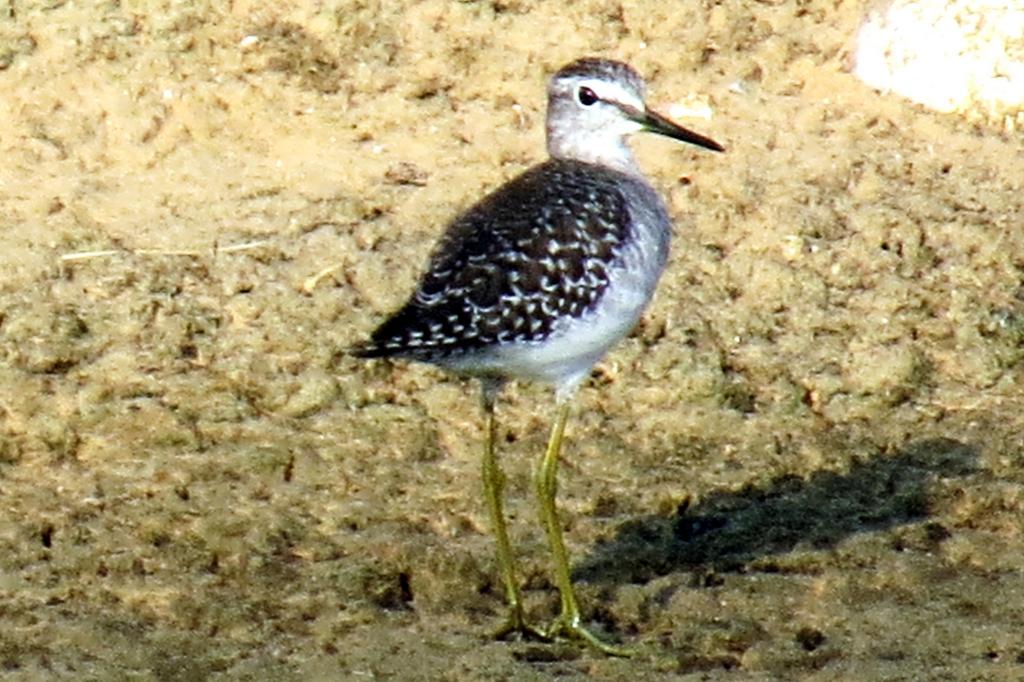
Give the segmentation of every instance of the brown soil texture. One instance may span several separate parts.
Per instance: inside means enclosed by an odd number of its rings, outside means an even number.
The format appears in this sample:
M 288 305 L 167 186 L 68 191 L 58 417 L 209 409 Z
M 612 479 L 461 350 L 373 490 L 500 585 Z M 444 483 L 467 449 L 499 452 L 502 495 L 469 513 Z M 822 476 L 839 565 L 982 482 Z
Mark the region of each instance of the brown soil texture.
M 852 41 L 866 6 L 844 0 L 572 3 L 333 0 L 276 5 L 168 0 L 147 2 L 0 2 L 0 677 L 13 680 L 391 679 L 396 680 L 1016 680 L 1024 677 L 1024 152 L 1024 136 L 926 110 L 862 85 L 848 72 Z M 607 638 L 640 649 L 633 659 L 605 658 L 570 644 L 490 640 L 505 611 L 478 476 L 482 428 L 476 384 L 415 364 L 360 361 L 344 353 L 405 299 L 446 222 L 474 199 L 543 158 L 544 87 L 554 69 L 584 54 L 625 59 L 646 77 L 655 109 L 702 95 L 715 111 L 711 120 L 681 120 L 728 147 L 717 155 L 654 137 L 635 141 L 640 161 L 668 202 L 677 228 L 668 269 L 649 313 L 582 386 L 570 423 L 558 497 L 585 616 Z M 508 476 L 508 511 L 531 617 L 544 624 L 559 606 L 529 481 L 552 415 L 552 392 L 543 386 L 512 385 L 500 405 L 501 457 Z

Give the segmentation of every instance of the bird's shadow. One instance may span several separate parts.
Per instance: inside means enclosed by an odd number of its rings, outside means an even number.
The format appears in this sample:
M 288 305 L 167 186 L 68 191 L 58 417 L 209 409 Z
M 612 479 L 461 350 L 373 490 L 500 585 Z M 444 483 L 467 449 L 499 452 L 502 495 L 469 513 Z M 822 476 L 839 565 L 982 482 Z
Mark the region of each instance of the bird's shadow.
M 598 545 L 574 570 L 574 579 L 606 584 L 641 583 L 683 569 L 710 572 L 742 571 L 752 563 L 799 548 L 828 549 L 851 535 L 894 527 L 925 519 L 930 513 L 934 483 L 939 478 L 966 476 L 977 469 L 978 454 L 975 447 L 949 438 L 919 440 L 896 452 L 856 461 L 845 473 L 823 471 L 805 480 L 795 476 L 776 478 L 764 486 L 711 494 L 694 507 L 683 502 L 674 514 L 649 516 L 625 522 L 611 539 Z M 941 534 L 939 527 L 931 532 Z

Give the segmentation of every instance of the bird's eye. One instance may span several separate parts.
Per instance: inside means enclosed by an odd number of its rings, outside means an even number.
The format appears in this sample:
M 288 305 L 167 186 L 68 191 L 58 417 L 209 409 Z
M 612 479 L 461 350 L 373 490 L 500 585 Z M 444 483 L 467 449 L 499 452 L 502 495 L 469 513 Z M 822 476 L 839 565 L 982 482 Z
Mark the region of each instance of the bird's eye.
M 585 86 L 583 86 L 578 89 L 577 96 L 580 103 L 585 106 L 590 106 L 597 102 L 599 98 L 594 92 L 593 90 Z

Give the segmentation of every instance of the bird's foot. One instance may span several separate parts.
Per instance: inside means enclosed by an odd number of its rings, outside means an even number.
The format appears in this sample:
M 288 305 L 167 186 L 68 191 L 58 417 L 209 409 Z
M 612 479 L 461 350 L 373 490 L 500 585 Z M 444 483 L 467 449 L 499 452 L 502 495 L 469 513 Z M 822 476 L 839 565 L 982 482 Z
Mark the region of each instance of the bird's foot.
M 535 641 L 548 642 L 552 639 L 542 630 L 527 623 L 525 616 L 521 608 L 512 607 L 506 620 L 491 636 L 498 640 L 505 640 L 515 637 L 528 641 Z
M 589 647 L 607 655 L 626 658 L 634 656 L 639 652 L 629 648 L 613 645 L 605 642 L 587 628 L 581 624 L 579 616 L 562 612 L 544 633 L 548 641 L 563 638 L 578 641 Z

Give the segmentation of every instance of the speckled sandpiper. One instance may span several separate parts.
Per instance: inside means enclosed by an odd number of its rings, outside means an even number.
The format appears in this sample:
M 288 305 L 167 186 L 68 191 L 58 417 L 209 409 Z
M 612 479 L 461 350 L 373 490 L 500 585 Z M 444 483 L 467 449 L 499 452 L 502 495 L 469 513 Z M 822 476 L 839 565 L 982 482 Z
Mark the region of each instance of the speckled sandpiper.
M 666 262 L 672 226 L 665 204 L 643 176 L 625 139 L 631 132 L 648 131 L 716 151 L 724 151 L 717 142 L 682 127 L 645 107 L 645 84 L 635 70 L 622 62 L 586 57 L 568 64 L 551 77 L 548 89 L 547 146 L 550 158 L 511 180 L 459 215 L 448 227 L 430 259 L 426 271 L 408 302 L 378 327 L 367 342 L 353 349 L 361 357 L 398 357 L 431 363 L 481 380 L 486 429 L 483 457 L 483 483 L 510 613 L 498 636 L 515 633 L 547 640 L 560 636 L 572 637 L 611 655 L 629 653 L 602 641 L 585 627 L 572 585 L 569 564 L 555 505 L 557 466 L 571 397 L 596 362 L 635 325 L 651 298 Z M 546 450 L 537 468 L 535 481 L 541 516 L 551 548 L 562 610 L 551 626 L 543 631 L 527 624 L 504 517 L 502 497 L 504 478 L 495 457 L 495 399 L 508 379 L 540 380 L 554 385 L 557 409 Z

